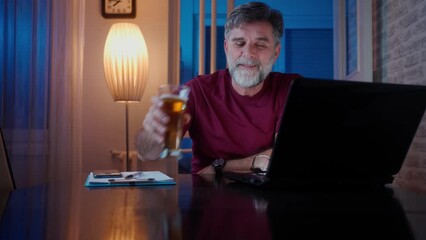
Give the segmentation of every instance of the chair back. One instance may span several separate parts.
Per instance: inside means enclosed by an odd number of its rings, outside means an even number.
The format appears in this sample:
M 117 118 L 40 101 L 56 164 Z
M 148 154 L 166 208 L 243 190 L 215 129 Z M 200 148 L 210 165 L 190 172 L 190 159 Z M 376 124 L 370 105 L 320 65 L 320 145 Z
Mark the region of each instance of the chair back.
M 2 130 L 0 128 L 0 192 L 8 192 L 12 191 L 17 188 L 16 187 L 12 171 L 7 152 L 6 146 L 5 144 Z

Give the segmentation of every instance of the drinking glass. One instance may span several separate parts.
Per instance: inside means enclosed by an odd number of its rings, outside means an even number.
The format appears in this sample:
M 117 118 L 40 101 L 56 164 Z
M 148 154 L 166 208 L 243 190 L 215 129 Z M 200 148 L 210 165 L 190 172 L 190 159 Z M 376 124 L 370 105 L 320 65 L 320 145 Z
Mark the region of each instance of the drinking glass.
M 165 141 L 165 149 L 163 153 L 163 157 L 170 156 L 180 156 L 181 153 L 180 146 L 183 128 L 183 118 L 190 89 L 189 87 L 184 85 L 170 84 L 160 85 L 158 92 L 160 98 L 163 102 L 163 111 L 168 115 L 170 120 L 166 126 Z

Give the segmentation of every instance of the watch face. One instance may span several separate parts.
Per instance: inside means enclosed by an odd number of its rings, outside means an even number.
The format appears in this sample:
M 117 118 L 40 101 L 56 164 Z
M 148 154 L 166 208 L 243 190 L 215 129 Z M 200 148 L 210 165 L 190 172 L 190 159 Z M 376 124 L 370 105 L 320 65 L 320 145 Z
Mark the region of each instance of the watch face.
M 218 169 L 220 169 L 224 167 L 225 163 L 224 159 L 217 159 L 215 160 L 214 160 L 212 164 L 213 168 Z
M 132 13 L 133 3 L 132 5 L 132 0 L 103 0 L 107 2 L 105 2 L 105 10 L 104 8 L 105 13 L 111 14 L 128 14 Z

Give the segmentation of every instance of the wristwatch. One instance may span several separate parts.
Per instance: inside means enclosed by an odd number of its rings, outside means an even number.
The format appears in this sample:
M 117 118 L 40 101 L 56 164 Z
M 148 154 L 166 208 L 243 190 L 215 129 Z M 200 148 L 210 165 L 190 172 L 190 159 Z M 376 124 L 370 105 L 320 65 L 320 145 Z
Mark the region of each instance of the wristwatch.
M 215 159 L 212 163 L 211 165 L 215 171 L 215 174 L 222 174 L 224 166 L 226 165 L 226 161 L 225 160 L 220 158 L 221 159 Z

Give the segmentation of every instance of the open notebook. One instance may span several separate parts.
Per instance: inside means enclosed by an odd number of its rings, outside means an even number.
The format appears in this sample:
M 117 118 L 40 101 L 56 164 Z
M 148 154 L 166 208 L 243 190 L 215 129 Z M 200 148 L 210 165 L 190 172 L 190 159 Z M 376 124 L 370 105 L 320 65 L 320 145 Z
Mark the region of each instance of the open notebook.
M 421 86 L 349 81 L 339 80 L 311 79 L 302 78 L 293 81 L 283 114 L 267 173 L 265 174 L 224 172 L 226 178 L 258 185 L 266 185 L 276 187 L 297 187 L 356 186 L 381 186 L 392 181 L 394 176 L 400 169 L 425 111 L 426 105 L 426 86 Z

